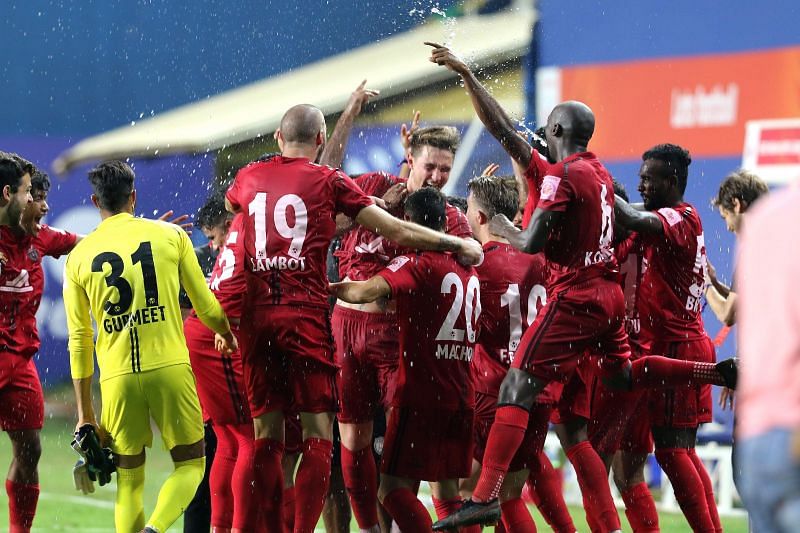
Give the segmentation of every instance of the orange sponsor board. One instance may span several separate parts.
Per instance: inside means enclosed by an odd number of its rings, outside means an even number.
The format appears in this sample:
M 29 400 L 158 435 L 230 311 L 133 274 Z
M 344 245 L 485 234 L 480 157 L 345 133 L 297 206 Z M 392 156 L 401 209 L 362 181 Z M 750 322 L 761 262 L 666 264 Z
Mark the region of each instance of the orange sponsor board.
M 686 147 L 696 156 L 733 156 L 741 153 L 745 135 L 745 125 L 749 120 L 800 117 L 800 46 L 765 51 L 659 59 L 621 63 L 570 67 L 562 67 L 557 76 L 560 80 L 560 100 L 574 99 L 586 102 L 596 113 L 597 125 L 591 148 L 602 157 L 609 159 L 636 159 L 646 147 L 669 141 Z

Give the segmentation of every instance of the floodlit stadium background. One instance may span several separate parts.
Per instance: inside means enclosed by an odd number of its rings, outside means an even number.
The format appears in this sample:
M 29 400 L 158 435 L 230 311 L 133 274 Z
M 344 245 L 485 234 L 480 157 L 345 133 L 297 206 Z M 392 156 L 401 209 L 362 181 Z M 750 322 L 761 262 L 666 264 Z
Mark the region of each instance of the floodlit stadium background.
M 453 123 L 465 136 L 447 192 L 464 194 L 467 180 L 492 161 L 510 174 L 509 159 L 475 119 L 471 104 L 451 73 L 428 62 L 424 40 L 444 41 L 478 67 L 500 101 L 520 119 L 520 127 L 534 127 L 560 99 L 581 99 L 597 113 L 597 131 L 591 146 L 635 200 L 639 154 L 655 143 L 670 141 L 687 147 L 693 155 L 687 197 L 703 216 L 708 254 L 720 274 L 730 280 L 733 239 L 709 202 L 724 175 L 742 164 L 747 122 L 800 117 L 800 9 L 793 0 L 706 2 L 683 0 L 656 3 L 619 0 L 542 0 L 534 9 L 533 2 L 504 0 L 463 1 L 337 0 L 211 2 L 207 1 L 65 2 L 14 2 L 4 11 L 8 22 L 0 37 L 4 83 L 0 85 L 0 147 L 18 152 L 44 168 L 61 172 L 50 194 L 49 224 L 85 233 L 99 220 L 90 203 L 85 173 L 88 166 L 102 158 L 132 156 L 138 178 L 139 212 L 148 216 L 169 209 L 193 214 L 204 199 L 209 185 L 261 153 L 275 150 L 271 135 L 286 106 L 303 101 L 321 106 L 331 128 L 351 91 L 364 77 L 383 94 L 357 121 L 345 163 L 346 171 L 394 170 L 403 156 L 396 134 L 400 124 L 421 109 L 424 123 Z M 46 259 L 47 287 L 39 314 L 42 345 L 37 364 L 46 387 L 68 380 L 65 321 L 60 293 L 61 263 Z M 774 182 L 791 178 L 800 162 L 800 128 L 792 124 L 776 133 L 786 151 L 771 159 L 751 154 L 749 164 L 779 165 L 763 174 Z M 724 443 L 730 440 L 730 415 L 718 412 L 719 426 L 705 429 L 703 437 Z M 710 312 L 705 312 L 706 328 L 713 339 L 722 328 Z M 735 352 L 732 334 L 718 349 L 718 357 L 727 358 Z M 757 152 L 762 132 L 755 123 L 747 139 Z

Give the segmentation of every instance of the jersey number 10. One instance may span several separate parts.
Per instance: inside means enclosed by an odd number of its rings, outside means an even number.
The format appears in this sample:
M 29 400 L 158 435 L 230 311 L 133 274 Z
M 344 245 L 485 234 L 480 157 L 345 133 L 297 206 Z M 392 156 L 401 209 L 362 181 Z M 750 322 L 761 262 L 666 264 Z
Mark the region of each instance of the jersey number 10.
M 501 307 L 509 307 L 509 344 L 508 349 L 510 353 L 515 352 L 519 345 L 522 334 L 522 312 L 521 307 L 519 285 L 515 283 L 509 285 L 507 290 L 501 297 Z M 543 286 L 536 284 L 531 290 L 528 296 L 527 303 L 527 326 L 531 325 L 537 316 L 538 310 L 537 302 L 543 306 L 546 304 L 546 291 Z

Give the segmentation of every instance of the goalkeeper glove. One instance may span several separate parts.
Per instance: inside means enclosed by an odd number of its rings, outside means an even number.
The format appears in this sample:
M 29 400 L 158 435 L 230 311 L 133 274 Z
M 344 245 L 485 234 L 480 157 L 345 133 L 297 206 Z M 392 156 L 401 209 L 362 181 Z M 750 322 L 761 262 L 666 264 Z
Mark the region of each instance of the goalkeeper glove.
M 101 487 L 110 482 L 112 473 L 116 470 L 110 448 L 102 448 L 93 426 L 89 424 L 85 424 L 78 429 L 75 433 L 75 437 L 71 444 L 73 449 L 81 456 L 89 480 L 98 481 Z
M 73 477 L 75 489 L 82 492 L 84 495 L 95 492 L 94 484 L 92 480 L 89 478 L 87 466 L 83 459 L 79 459 L 76 463 L 73 469 Z

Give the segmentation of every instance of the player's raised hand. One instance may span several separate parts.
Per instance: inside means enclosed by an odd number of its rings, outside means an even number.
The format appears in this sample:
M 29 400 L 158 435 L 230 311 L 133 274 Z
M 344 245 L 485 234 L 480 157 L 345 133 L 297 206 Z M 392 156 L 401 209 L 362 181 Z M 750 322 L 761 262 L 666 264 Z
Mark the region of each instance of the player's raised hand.
M 364 105 L 372 98 L 380 94 L 380 91 L 373 89 L 369 89 L 365 88 L 367 81 L 365 78 L 361 83 L 353 92 L 345 108 L 345 112 L 349 112 L 357 116 L 362 110 Z
M 432 62 L 445 67 L 461 75 L 469 74 L 470 70 L 464 61 L 459 58 L 448 48 L 440 44 L 432 42 L 425 42 L 424 44 L 433 47 L 429 60 Z
M 494 163 L 490 163 L 483 171 L 480 176 L 494 176 L 499 169 L 501 165 Z
M 519 231 L 505 215 L 501 214 L 496 214 L 490 221 L 488 227 L 489 230 L 492 234 L 504 237 L 508 235 Z
M 230 330 L 224 335 L 220 335 L 219 333 L 215 333 L 215 349 L 220 353 L 228 355 L 238 350 L 238 341 Z
M 191 222 L 187 223 L 185 221 L 189 219 L 189 215 L 187 214 L 182 215 L 172 218 L 174 214 L 174 210 L 168 210 L 160 216 L 157 220 L 167 222 L 172 224 L 179 225 L 188 235 L 192 234 L 193 225 Z
M 410 140 L 413 133 L 419 129 L 419 124 L 421 113 L 420 111 L 414 111 L 414 114 L 411 123 L 410 127 L 403 123 L 400 129 L 400 139 L 405 153 L 407 153 L 410 147 Z

